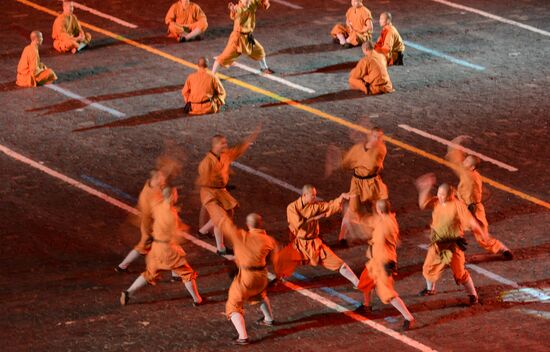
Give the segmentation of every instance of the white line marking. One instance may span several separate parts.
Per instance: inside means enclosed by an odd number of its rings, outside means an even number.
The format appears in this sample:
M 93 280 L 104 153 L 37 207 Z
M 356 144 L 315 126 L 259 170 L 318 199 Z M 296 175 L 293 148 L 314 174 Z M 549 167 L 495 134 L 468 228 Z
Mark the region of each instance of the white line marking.
M 80 9 L 91 13 L 97 16 L 105 18 L 110 20 L 113 22 L 117 23 L 126 27 L 133 28 L 133 29 L 138 28 L 138 26 L 113 16 L 107 14 L 102 12 L 86 6 L 77 2 L 73 2 L 74 6 L 75 7 Z
M 45 87 L 55 91 L 71 98 L 79 100 L 87 105 L 91 107 L 108 113 L 116 117 L 121 118 L 127 115 L 117 110 L 103 105 L 98 103 L 93 102 L 86 98 L 70 91 L 53 84 L 49 84 L 44 86 Z
M 240 163 L 234 161 L 231 165 L 246 172 L 256 176 L 264 179 L 271 183 L 296 193 L 301 194 L 301 189 L 289 184 L 286 182 L 278 179 L 267 174 Z
M 295 291 L 320 303 L 331 309 L 345 313 L 353 319 L 369 326 L 408 345 L 421 351 L 435 351 L 431 348 L 424 345 L 419 342 L 386 327 L 380 324 L 369 320 L 359 315 L 349 311 L 350 310 L 325 298 L 311 291 L 293 283 L 285 282 L 285 285 Z M 132 214 L 138 215 L 139 211 L 132 207 L 107 195 L 72 178 L 64 175 L 56 171 L 26 157 L 0 144 L 0 151 L 13 158 L 63 181 L 103 200 L 124 210 Z M 215 247 L 191 235 L 186 235 L 185 237 L 199 246 L 214 253 L 217 251 Z
M 232 65 L 246 71 L 259 75 L 263 77 L 277 82 L 302 91 L 309 93 L 315 93 L 315 90 L 300 85 L 289 81 L 280 77 L 276 76 L 272 74 L 264 74 L 259 70 L 237 62 Z
M 550 312 L 544 311 L 535 310 L 527 309 L 518 309 L 518 311 L 536 317 L 545 319 L 550 320 Z
M 302 9 L 304 8 L 300 6 L 283 0 L 270 0 L 273 2 L 278 3 L 291 8 L 296 9 Z
M 421 130 L 417 129 L 405 124 L 399 124 L 398 127 L 417 134 L 427 138 L 431 139 L 440 143 L 463 151 L 471 155 L 474 155 L 483 160 L 493 164 L 509 171 L 514 172 L 518 171 L 518 169 L 514 167 L 479 153 L 455 143 Z
M 500 22 L 512 25 L 546 36 L 550 36 L 550 32 L 542 30 L 538 28 L 515 21 L 499 16 L 492 14 L 491 13 L 474 8 L 454 3 L 449 1 L 443 0 L 432 0 L 432 1 L 455 8 L 466 11 L 474 13 Z

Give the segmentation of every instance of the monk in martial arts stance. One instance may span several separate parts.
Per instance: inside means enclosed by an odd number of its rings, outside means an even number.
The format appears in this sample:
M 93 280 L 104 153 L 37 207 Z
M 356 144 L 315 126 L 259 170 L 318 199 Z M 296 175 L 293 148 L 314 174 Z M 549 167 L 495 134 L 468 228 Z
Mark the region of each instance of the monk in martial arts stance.
M 472 279 L 469 273 L 465 268 L 465 258 L 466 242 L 463 236 L 464 229 L 469 228 L 483 238 L 488 236 L 471 214 L 464 203 L 454 197 L 451 187 L 447 184 L 440 185 L 434 198 L 431 194 L 431 189 L 435 183 L 435 176 L 429 174 L 421 177 L 415 182 L 419 193 L 419 205 L 421 209 L 432 208 L 431 241 L 423 267 L 423 275 L 426 280 L 426 288 L 420 292 L 420 296 L 434 295 L 436 283 L 446 266 L 450 266 L 456 283 L 464 286 L 469 298 L 470 304 L 478 303 L 478 296 Z
M 395 214 L 390 211 L 390 203 L 386 200 L 377 200 L 375 207 L 377 213 L 368 220 L 373 228 L 372 236 L 366 254 L 368 261 L 364 270 L 361 275 L 358 288 L 364 292 L 364 306 L 366 311 L 372 311 L 370 304 L 372 290 L 376 288 L 376 292 L 382 303 L 386 304 L 390 303 L 403 315 L 404 319 L 403 330 L 409 330 L 414 324 L 415 320 L 395 290 L 393 277 L 397 272 L 397 256 L 396 249 L 399 239 L 399 229 Z
M 371 13 L 368 8 L 364 6 L 362 0 L 351 0 L 351 6 L 346 13 L 346 24 L 338 24 L 333 27 L 331 34 L 335 41 L 346 48 L 354 47 L 360 45 L 368 40 L 372 40 L 372 34 L 373 26 Z
M 375 50 L 385 56 L 388 66 L 395 65 L 403 65 L 403 56 L 405 49 L 404 43 L 399 33 L 392 23 L 392 15 L 388 12 L 383 12 L 380 16 L 379 21 L 382 31 L 375 45 Z
M 337 271 L 355 286 L 356 288 L 359 280 L 350 267 L 331 250 L 319 237 L 319 219 L 329 217 L 341 211 L 343 199 L 349 199 L 349 194 L 343 193 L 336 199 L 326 202 L 317 201 L 316 196 L 317 193 L 316 188 L 311 185 L 305 185 L 302 189 L 302 196 L 287 206 L 287 218 L 291 240 L 291 243 L 280 252 L 279 264 L 276 270 L 279 277 L 286 277 L 291 275 L 297 265 L 301 264 L 314 266 L 321 265 L 330 270 Z
M 54 71 L 48 68 L 40 61 L 39 48 L 43 41 L 42 33 L 38 31 L 33 31 L 30 35 L 31 43 L 24 48 L 17 69 L 16 85 L 23 87 L 34 87 L 54 82 L 57 78 L 57 77 Z
M 374 204 L 379 200 L 384 200 L 388 199 L 388 190 L 382 179 L 380 174 L 384 167 L 384 162 L 387 152 L 383 138 L 385 133 L 378 127 L 375 127 L 370 130 L 366 141 L 355 145 L 345 154 L 342 160 L 342 167 L 353 171 L 350 187 L 349 194 L 355 196 L 350 198 L 349 205 L 343 219 L 339 237 L 340 245 L 345 246 L 347 245 L 346 235 L 352 225 L 352 222 L 358 221 L 365 207 L 374 211 Z
M 73 13 L 73 1 L 63 1 L 63 13 L 57 16 L 52 27 L 52 36 L 55 50 L 61 53 L 70 52 L 74 54 L 89 45 L 91 41 L 91 34 L 83 31 L 83 30 L 77 18 Z
M 372 49 L 374 48 L 372 41 L 368 41 L 362 44 L 362 49 L 364 56 L 357 64 L 355 68 L 350 72 L 349 79 L 350 89 L 359 90 L 368 95 L 375 95 L 379 94 L 390 93 L 394 91 L 387 69 L 387 65 L 385 57 L 381 54 Z
M 186 254 L 180 244 L 183 237 L 183 233 L 187 231 L 187 226 L 181 223 L 174 205 L 177 200 L 177 193 L 175 188 L 166 187 L 162 191 L 163 200 L 153 208 L 153 236 L 151 248 L 146 258 L 146 271 L 139 276 L 130 287 L 129 289 L 121 293 L 120 301 L 121 305 L 126 305 L 134 295 L 137 290 L 149 284 L 155 285 L 160 271 L 166 271 L 171 270 L 179 275 L 184 283 L 185 287 L 193 298 L 193 305 L 197 306 L 202 304 L 203 300 L 197 289 L 196 281 L 197 273 L 194 271 L 185 258 Z
M 199 175 L 197 180 L 197 184 L 200 188 L 200 197 L 202 206 L 208 209 L 206 205 L 211 202 L 214 202 L 224 209 L 230 217 L 233 215 L 234 210 L 238 205 L 237 200 L 231 196 L 227 188 L 229 180 L 230 166 L 232 162 L 242 155 L 256 138 L 259 131 L 256 131 L 243 142 L 229 149 L 227 139 L 221 135 L 216 135 L 212 138 L 211 149 L 205 157 L 200 163 L 198 169 Z M 224 255 L 231 254 L 231 250 L 226 248 L 221 231 L 212 220 L 212 214 L 210 214 L 210 219 L 199 231 L 200 234 L 206 234 L 213 228 L 216 242 L 217 252 L 220 255 Z
M 256 23 L 255 17 L 257 8 L 260 6 L 267 10 L 270 6 L 269 0 L 239 0 L 238 4 L 229 3 L 228 6 L 230 13 L 230 17 L 234 22 L 233 30 L 229 38 L 225 49 L 217 58 L 213 66 L 212 72 L 215 74 L 220 66 L 226 67 L 231 66 L 234 62 L 241 54 L 245 54 L 255 61 L 259 61 L 261 72 L 265 74 L 272 74 L 273 72 L 267 65 L 265 57 L 265 51 L 261 44 L 254 38 L 253 33 Z
M 207 71 L 208 63 L 205 57 L 201 57 L 198 62 L 198 68 L 196 72 L 189 75 L 182 90 L 182 95 L 186 104 L 184 110 L 186 112 L 193 115 L 199 115 L 219 112 L 221 106 L 225 104 L 226 92 L 220 80 L 214 75 Z
M 202 9 L 195 3 L 191 2 L 188 0 L 179 0 L 171 5 L 165 17 L 165 22 L 168 27 L 168 37 L 174 38 L 180 42 L 190 41 L 197 38 L 206 31 L 208 25 L 206 16 Z
M 449 146 L 448 150 L 447 159 L 457 166 L 453 169 L 459 178 L 459 181 L 457 193 L 459 200 L 463 201 L 469 210 L 483 228 L 484 232 L 488 232 L 488 221 L 487 221 L 484 207 L 482 203 L 482 181 L 481 176 L 477 170 L 479 159 L 472 155 L 465 155 L 462 150 Z M 482 248 L 491 253 L 495 254 L 500 253 L 505 259 L 509 260 L 513 259 L 513 254 L 504 244 L 487 233 L 487 236 L 480 236 L 478 232 L 474 232 L 475 239 Z M 459 145 L 465 136 L 461 136 L 452 141 Z
M 277 245 L 275 240 L 265 232 L 261 215 L 253 213 L 248 215 L 246 221 L 248 230 L 238 229 L 222 208 L 214 202 L 210 202 L 206 206 L 214 222 L 234 248 L 235 260 L 239 270 L 229 289 L 228 298 L 226 305 L 226 317 L 231 320 L 239 335 L 235 343 L 241 345 L 248 344 L 248 338 L 244 318 L 244 305 L 246 301 L 253 303 L 261 302 L 260 309 L 263 314 L 263 318 L 257 322 L 259 325 L 270 326 L 274 324 L 272 309 L 266 291 L 268 284 L 267 257 L 274 263 L 277 259 Z

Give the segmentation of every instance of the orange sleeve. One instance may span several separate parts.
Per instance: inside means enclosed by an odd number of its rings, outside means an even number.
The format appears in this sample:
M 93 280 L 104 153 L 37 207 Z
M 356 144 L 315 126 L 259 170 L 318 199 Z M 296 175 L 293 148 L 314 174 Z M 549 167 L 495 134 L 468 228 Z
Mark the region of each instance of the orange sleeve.
M 176 21 L 175 10 L 176 4 L 173 4 L 169 9 L 165 17 L 165 22 L 167 25 L 171 23 Z
M 182 89 L 182 95 L 186 103 L 189 102 L 190 93 L 191 93 L 190 87 L 190 83 L 191 77 L 188 77 Z

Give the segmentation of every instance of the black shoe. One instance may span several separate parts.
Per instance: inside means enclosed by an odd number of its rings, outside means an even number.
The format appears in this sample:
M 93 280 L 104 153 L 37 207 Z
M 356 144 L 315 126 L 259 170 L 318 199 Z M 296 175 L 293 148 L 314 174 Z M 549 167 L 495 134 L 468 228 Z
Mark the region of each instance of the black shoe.
M 205 233 L 201 233 L 200 231 L 197 231 L 196 236 L 200 238 L 209 237 L 210 237 L 211 234 L 209 232 Z
M 121 268 L 121 267 L 117 265 L 114 269 L 115 272 L 120 273 L 129 273 L 129 270 L 126 268 Z
M 353 48 L 354 47 L 353 45 L 349 43 L 345 43 L 342 47 L 345 49 Z
M 233 344 L 238 345 L 247 345 L 249 344 L 249 340 L 248 338 L 244 339 L 237 338 L 237 339 L 233 341 Z
M 419 292 L 419 296 L 428 296 L 435 295 L 435 290 L 429 290 L 427 288 L 423 289 L 423 290 Z
M 198 307 L 206 304 L 207 303 L 207 299 L 203 297 L 201 301 L 199 302 L 192 301 L 194 302 L 192 303 L 194 307 Z
M 340 42 L 338 38 L 333 38 L 332 42 L 335 44 L 340 44 Z
M 178 38 L 178 42 L 182 43 L 180 42 L 185 42 L 187 41 L 185 37 L 186 36 L 181 36 Z
M 342 248 L 348 248 L 349 246 L 347 239 L 341 239 L 343 240 L 339 240 L 339 247 Z
M 261 72 L 264 74 L 272 74 L 276 73 L 272 70 L 268 68 L 264 68 L 266 69 L 261 69 Z
M 171 276 L 170 282 L 174 283 L 177 282 L 182 282 L 182 278 L 178 276 Z
M 128 291 L 125 291 L 121 292 L 120 300 L 120 304 L 123 306 L 124 306 L 128 304 L 130 300 L 130 297 Z
M 513 260 L 513 254 L 510 250 L 506 250 L 502 252 L 502 257 L 506 260 Z
M 470 295 L 468 296 L 469 298 L 469 305 L 474 305 L 479 303 L 479 299 L 477 295 Z
M 256 324 L 262 326 L 266 326 L 270 327 L 274 325 L 276 323 L 272 320 L 273 321 L 267 321 L 262 317 L 256 321 Z
M 405 319 L 403 323 L 402 328 L 403 331 L 407 331 L 413 328 L 414 328 L 415 324 L 416 324 L 416 320 L 415 319 L 411 320 L 407 320 Z
M 355 309 L 354 312 L 358 314 L 367 315 L 371 314 L 373 310 L 372 306 L 367 306 L 362 304 L 362 305 Z

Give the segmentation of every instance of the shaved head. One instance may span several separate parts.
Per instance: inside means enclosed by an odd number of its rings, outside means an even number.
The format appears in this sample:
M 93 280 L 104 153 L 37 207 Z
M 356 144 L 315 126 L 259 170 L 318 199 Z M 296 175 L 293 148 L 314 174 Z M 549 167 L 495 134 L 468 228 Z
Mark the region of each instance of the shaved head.
M 62 7 L 63 5 L 63 10 L 64 14 L 72 14 L 74 8 L 73 3 L 72 1 L 63 1 Z
M 451 199 L 452 194 L 452 190 L 448 183 L 443 183 L 438 187 L 437 194 L 437 199 L 438 197 L 440 203 L 445 203 L 447 200 Z
M 307 184 L 302 187 L 302 197 L 304 204 L 308 204 L 316 202 L 316 196 L 317 192 L 316 188 L 312 185 L 311 184 Z
M 228 143 L 226 137 L 222 135 L 218 134 L 214 136 L 213 135 L 211 142 L 211 151 L 218 156 L 223 152 L 226 151 L 228 147 Z
M 372 41 L 368 40 L 362 44 L 362 48 L 363 52 L 370 51 L 374 50 L 374 43 Z
M 252 213 L 248 215 L 246 219 L 246 223 L 249 229 L 263 229 L 263 221 L 262 216 L 256 213 Z
M 34 42 L 40 45 L 43 41 L 43 36 L 41 32 L 36 30 L 30 33 L 30 38 L 31 42 Z
M 204 57 L 200 57 L 197 64 L 200 68 L 207 68 L 208 66 L 208 60 Z
M 303 195 L 311 193 L 313 190 L 317 190 L 316 189 L 313 185 L 309 184 L 307 184 L 302 187 L 302 193 Z

